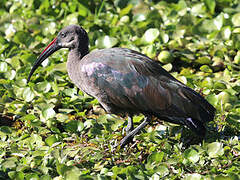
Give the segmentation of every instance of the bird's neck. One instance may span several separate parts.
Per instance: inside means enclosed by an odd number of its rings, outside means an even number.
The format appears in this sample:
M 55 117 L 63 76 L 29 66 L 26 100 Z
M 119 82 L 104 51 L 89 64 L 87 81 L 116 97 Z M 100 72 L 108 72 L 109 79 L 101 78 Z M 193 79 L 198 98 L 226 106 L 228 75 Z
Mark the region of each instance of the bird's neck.
M 70 50 L 68 58 L 71 57 L 71 59 L 73 59 L 77 61 L 81 60 L 85 55 L 89 53 L 89 49 L 88 46 L 85 46 L 83 47 L 80 46 L 72 49 L 70 49 Z
M 86 55 L 89 53 L 89 49 L 88 46 L 84 46 L 86 47 L 80 47 L 79 46 L 78 51 L 80 51 L 80 54 L 81 58 L 79 59 L 81 59 Z
M 79 69 L 79 65 L 82 58 L 87 54 L 88 54 L 89 50 L 87 46 L 86 48 L 80 48 L 82 49 L 75 48 L 70 50 L 69 55 L 68 53 L 67 68 L 68 74 L 71 80 L 75 83 L 79 81 L 79 74 L 78 76 Z

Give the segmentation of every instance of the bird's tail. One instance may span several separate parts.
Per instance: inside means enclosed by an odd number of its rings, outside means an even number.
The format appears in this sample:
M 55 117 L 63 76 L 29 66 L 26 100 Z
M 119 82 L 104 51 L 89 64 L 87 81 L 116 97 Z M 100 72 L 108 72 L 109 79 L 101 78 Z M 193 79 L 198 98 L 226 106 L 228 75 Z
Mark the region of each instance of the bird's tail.
M 160 117 L 158 114 L 158 118 L 159 116 L 161 120 L 164 120 L 168 122 L 178 124 L 187 126 L 189 129 L 197 135 L 201 137 L 204 137 L 206 133 L 205 123 L 197 119 L 196 119 L 189 117 L 188 118 L 184 117 Z
M 215 109 L 208 101 L 193 90 L 187 87 L 186 86 L 182 92 L 184 93 L 185 97 L 186 96 L 190 99 L 197 109 L 199 116 L 199 118 L 196 118 L 197 116 L 192 115 L 184 120 L 184 124 L 199 136 L 205 137 L 206 131 L 205 124 L 208 122 L 213 120 L 214 118 L 215 113 Z M 188 93 L 189 90 L 192 93 Z
M 191 100 L 193 104 L 197 105 L 198 107 L 199 114 L 201 119 L 200 119 L 202 123 L 212 121 L 214 118 L 215 112 L 215 108 L 204 98 L 196 92 L 193 90 L 187 87 L 185 87 L 182 92 L 187 97 Z M 187 93 L 190 91 L 192 93 Z M 196 120 L 195 121 L 196 123 L 194 124 L 197 124 Z
M 199 136 L 202 137 L 204 137 L 206 133 L 206 129 L 203 123 L 203 122 L 200 121 L 196 119 L 190 118 L 186 118 L 184 122 L 187 127 L 189 128 Z

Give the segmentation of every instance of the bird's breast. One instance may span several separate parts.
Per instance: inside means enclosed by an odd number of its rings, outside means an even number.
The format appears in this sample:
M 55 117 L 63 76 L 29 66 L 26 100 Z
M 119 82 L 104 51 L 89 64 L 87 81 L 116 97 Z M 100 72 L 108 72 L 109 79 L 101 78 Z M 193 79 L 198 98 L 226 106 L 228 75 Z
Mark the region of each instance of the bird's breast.
M 118 69 L 111 67 L 111 65 L 103 63 L 104 62 L 92 62 L 87 64 L 83 64 L 81 67 L 81 74 L 82 80 L 81 85 L 83 90 L 88 93 L 93 95 L 92 92 L 97 92 L 97 88 L 101 94 L 104 91 L 108 91 L 110 88 L 115 91 L 124 91 L 126 95 L 127 94 L 131 94 L 134 96 L 135 93 L 142 91 L 142 90 L 147 84 L 147 79 L 143 76 L 137 75 L 136 72 L 129 71 L 129 72 L 122 71 Z
M 124 61 L 117 60 L 107 61 L 106 58 L 94 58 L 96 59 L 85 58 L 81 63 L 79 67 L 79 76 L 82 79 L 78 82 L 78 87 L 86 93 L 98 99 L 102 103 L 109 104 L 109 103 L 121 109 L 137 109 L 145 111 L 152 109 L 156 109 L 161 110 L 166 109 L 169 105 L 171 100 L 170 95 L 166 88 L 164 88 L 165 82 L 152 76 L 145 75 L 144 73 L 139 73 L 128 60 Z
M 90 63 L 85 63 L 81 64 L 80 69 L 80 75 L 81 80 L 79 83 L 79 88 L 81 89 L 88 94 L 94 97 L 96 97 L 103 92 L 104 89 L 101 88 L 101 79 L 105 78 L 103 79 L 109 78 L 109 72 L 107 72 L 106 65 L 100 62 L 88 62 Z

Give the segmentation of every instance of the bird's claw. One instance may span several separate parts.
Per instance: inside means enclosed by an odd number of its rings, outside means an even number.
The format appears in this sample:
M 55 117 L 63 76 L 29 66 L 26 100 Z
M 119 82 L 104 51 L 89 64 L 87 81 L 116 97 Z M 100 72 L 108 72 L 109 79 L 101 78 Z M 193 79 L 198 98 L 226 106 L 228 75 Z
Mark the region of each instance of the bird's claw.
M 124 127 L 122 131 L 122 134 L 123 136 L 126 132 L 126 136 L 127 135 L 131 132 L 132 128 L 128 126 L 126 127 Z

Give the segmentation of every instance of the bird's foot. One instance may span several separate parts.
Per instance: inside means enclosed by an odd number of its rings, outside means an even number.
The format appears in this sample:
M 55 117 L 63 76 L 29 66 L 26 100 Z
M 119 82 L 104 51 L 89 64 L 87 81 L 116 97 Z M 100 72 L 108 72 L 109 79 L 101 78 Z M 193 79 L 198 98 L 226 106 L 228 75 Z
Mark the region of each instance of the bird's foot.
M 127 125 L 127 127 L 124 127 L 122 131 L 123 136 L 124 134 L 128 135 L 133 129 L 134 128 Z
M 120 146 L 120 148 L 122 148 L 126 145 L 130 143 L 133 139 L 134 135 L 129 134 L 132 132 L 129 132 L 120 142 L 118 146 Z
M 116 145 L 121 147 L 119 148 L 122 148 L 127 144 L 132 141 L 132 140 L 137 133 L 139 133 L 139 131 L 147 125 L 149 121 L 148 122 L 148 117 L 145 117 L 144 121 L 136 128 L 128 133 L 120 142 L 119 145 Z
M 132 130 L 134 130 L 133 122 L 132 117 L 133 116 L 128 116 L 128 122 L 127 126 L 123 128 L 122 133 L 124 136 L 125 132 L 127 136 Z
M 133 139 L 133 136 L 128 136 L 128 135 L 124 137 L 120 142 L 120 143 L 114 145 L 112 151 L 117 151 L 115 150 L 121 149 L 126 145 L 130 143 Z

